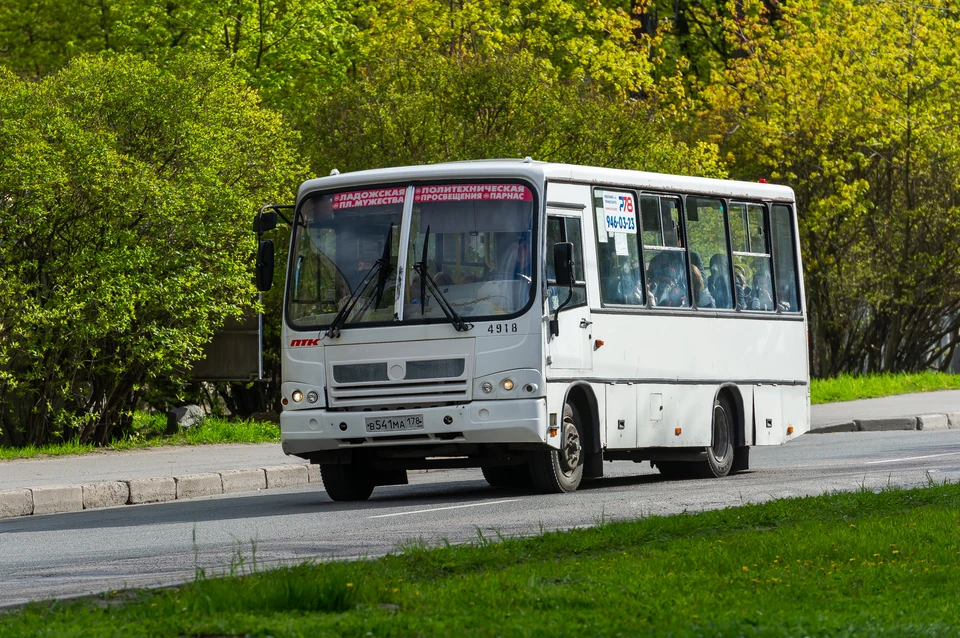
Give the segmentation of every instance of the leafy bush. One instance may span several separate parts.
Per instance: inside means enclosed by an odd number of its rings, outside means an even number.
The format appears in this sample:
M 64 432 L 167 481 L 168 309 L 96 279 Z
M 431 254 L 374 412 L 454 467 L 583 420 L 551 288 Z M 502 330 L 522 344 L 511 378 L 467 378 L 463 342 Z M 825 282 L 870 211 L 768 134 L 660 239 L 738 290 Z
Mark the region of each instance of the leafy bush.
M 108 55 L 76 57 L 66 68 L 34 84 L 0 71 L 0 324 L 0 441 L 13 446 L 76 438 L 82 443 L 105 444 L 130 425 L 135 402 L 151 379 L 186 368 L 222 321 L 252 307 L 256 299 L 251 274 L 254 237 L 250 231 L 251 213 L 267 199 L 289 199 L 289 181 L 298 174 L 291 150 L 293 142 L 279 115 L 261 107 L 258 98 L 228 67 L 196 57 L 177 57 L 162 69 L 134 56 Z

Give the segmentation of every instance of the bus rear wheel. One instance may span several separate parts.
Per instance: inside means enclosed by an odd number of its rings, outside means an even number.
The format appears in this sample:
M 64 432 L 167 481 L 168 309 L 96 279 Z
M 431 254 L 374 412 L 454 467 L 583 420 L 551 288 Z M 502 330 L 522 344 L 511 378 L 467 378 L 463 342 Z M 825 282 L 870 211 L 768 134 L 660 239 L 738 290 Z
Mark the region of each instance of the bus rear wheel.
M 535 488 L 542 493 L 556 493 L 573 492 L 579 487 L 583 474 L 583 452 L 582 448 L 583 430 L 579 415 L 572 405 L 565 403 L 561 428 L 561 441 L 559 450 L 551 449 L 532 453 L 530 459 L 530 473 Z
M 355 464 L 342 465 L 338 464 L 320 464 L 321 477 L 325 490 L 333 501 L 366 501 L 373 492 L 374 484 L 368 473 L 364 473 L 363 468 Z
M 698 474 L 703 478 L 721 478 L 727 476 L 731 471 L 734 461 L 734 434 L 733 411 L 729 401 L 725 396 L 720 396 L 715 401 L 713 409 L 712 434 L 712 443 L 706 450 L 706 460 L 699 463 Z

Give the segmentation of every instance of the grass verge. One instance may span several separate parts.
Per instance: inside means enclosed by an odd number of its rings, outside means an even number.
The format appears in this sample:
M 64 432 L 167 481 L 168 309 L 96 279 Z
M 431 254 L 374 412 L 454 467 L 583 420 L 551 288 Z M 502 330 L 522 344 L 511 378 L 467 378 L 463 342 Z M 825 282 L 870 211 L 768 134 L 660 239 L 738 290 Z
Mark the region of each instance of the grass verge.
M 920 373 L 882 374 L 857 376 L 843 375 L 828 379 L 811 379 L 811 404 L 818 404 L 869 398 L 875 398 L 901 394 L 951 389 L 960 389 L 960 375 L 929 371 Z
M 186 445 L 228 443 L 251 443 L 280 442 L 280 427 L 274 423 L 249 420 L 229 420 L 210 416 L 196 426 L 169 436 L 165 435 L 166 415 L 153 415 L 145 413 L 135 413 L 133 433 L 130 437 L 116 441 L 106 447 L 99 447 L 74 441 L 37 447 L 29 446 L 22 448 L 0 447 L 0 460 L 83 454 L 104 450 L 125 450 L 170 445 Z
M 412 542 L 396 554 L 378 560 L 306 565 L 216 579 L 202 578 L 178 589 L 125 595 L 112 604 L 109 597 L 81 602 L 35 604 L 0 619 L 0 636 L 40 635 L 75 636 L 171 635 L 374 636 L 443 635 L 472 636 L 618 636 L 625 635 L 718 636 L 957 636 L 960 629 L 960 485 L 952 484 L 909 490 L 892 489 L 783 500 L 692 515 L 653 517 L 631 522 L 599 522 L 595 528 L 492 542 L 482 536 L 473 544 L 432 548 Z

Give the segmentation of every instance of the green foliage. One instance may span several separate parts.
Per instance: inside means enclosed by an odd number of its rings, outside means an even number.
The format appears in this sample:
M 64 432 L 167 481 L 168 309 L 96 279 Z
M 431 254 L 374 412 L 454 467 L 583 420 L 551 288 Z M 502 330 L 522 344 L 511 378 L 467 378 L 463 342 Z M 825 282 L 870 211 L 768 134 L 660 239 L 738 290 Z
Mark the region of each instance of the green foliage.
M 437 56 L 455 59 L 465 56 L 488 58 L 508 57 L 523 51 L 544 62 L 562 78 L 585 81 L 621 96 L 641 90 L 651 84 L 648 42 L 635 37 L 636 22 L 625 8 L 594 0 L 523 0 L 505 3 L 498 0 L 459 0 L 452 2 L 432 0 L 376 0 L 372 2 L 357 2 L 357 9 L 368 8 L 360 38 L 364 62 L 376 64 L 384 60 L 399 58 L 407 63 L 407 68 L 418 66 L 409 62 L 419 59 L 419 64 Z
M 0 75 L 0 272 L 5 294 L 0 295 L 0 406 L 4 439 L 11 444 L 36 444 L 77 437 L 81 443 L 104 444 L 129 427 L 133 407 L 145 384 L 159 375 L 174 374 L 199 356 L 202 347 L 225 318 L 251 308 L 255 299 L 250 270 L 254 241 L 249 229 L 250 211 L 264 200 L 289 197 L 290 180 L 299 173 L 291 158 L 292 137 L 277 114 L 262 108 L 256 95 L 227 67 L 195 58 L 174 58 L 163 69 L 131 56 L 79 57 L 61 71 L 35 84 Z
M 337 0 L 174 0 L 162 3 L 145 0 L 102 0 L 93 4 L 68 0 L 9 0 L 0 5 L 0 61 L 18 73 L 42 78 L 67 64 L 76 54 L 109 51 L 132 53 L 163 65 L 185 52 L 201 53 L 230 63 L 238 76 L 261 90 L 270 104 L 279 104 L 322 79 L 342 77 L 357 54 L 352 48 L 356 29 Z
M 802 0 L 786 5 L 775 30 L 769 26 L 762 2 L 743 3 L 745 16 L 728 25 L 745 54 L 730 61 L 721 79 L 702 92 L 715 118 L 703 118 L 701 131 L 728 131 L 722 145 L 736 157 L 736 175 L 751 178 L 762 176 L 791 184 L 797 193 L 804 253 L 814 375 L 828 376 L 841 371 L 911 371 L 948 363 L 960 339 L 960 208 L 956 203 L 960 158 L 960 120 L 955 96 L 960 90 L 960 49 L 956 43 L 957 18 L 944 4 L 832 2 L 827 6 Z
M 175 590 L 105 595 L 102 600 L 34 605 L 8 616 L 0 627 L 0 636 L 45 632 L 58 635 L 122 635 L 134 626 L 140 635 L 226 635 L 343 636 L 472 635 L 615 636 L 630 635 L 715 636 L 852 635 L 955 636 L 960 613 L 956 603 L 960 545 L 960 486 L 950 484 L 911 490 L 890 489 L 877 494 L 868 491 L 777 501 L 697 514 L 600 523 L 591 529 L 547 533 L 535 538 L 489 541 L 482 536 L 475 543 L 429 549 L 420 544 L 377 560 L 305 565 L 272 571 L 232 566 L 230 579 L 203 578 Z
M 686 174 L 721 176 L 725 173 L 714 148 L 705 144 L 686 146 L 665 134 L 656 113 L 640 102 L 604 94 L 583 83 L 563 80 L 550 64 L 525 52 L 510 57 L 484 58 L 476 56 L 440 57 L 408 63 L 397 59 L 371 67 L 363 77 L 323 96 L 314 106 L 314 112 L 300 123 L 304 138 L 313 142 L 304 150 L 313 167 L 322 174 L 335 167 L 344 170 L 480 158 L 531 156 L 539 160 L 590 164 Z

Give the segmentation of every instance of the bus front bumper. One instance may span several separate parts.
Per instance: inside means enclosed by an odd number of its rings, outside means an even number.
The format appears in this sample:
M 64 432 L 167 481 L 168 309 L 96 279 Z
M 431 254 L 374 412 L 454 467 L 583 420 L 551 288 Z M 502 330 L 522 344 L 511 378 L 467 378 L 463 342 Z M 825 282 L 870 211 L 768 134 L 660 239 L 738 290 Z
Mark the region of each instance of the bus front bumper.
M 518 443 L 544 443 L 548 441 L 546 429 L 547 419 L 545 398 L 531 399 L 476 401 L 467 404 L 406 410 L 370 411 L 287 410 L 281 413 L 281 436 L 283 452 L 292 455 L 301 455 L 317 451 L 411 445 L 455 443 L 479 444 Z M 559 437 L 551 437 L 554 448 L 559 444 Z

